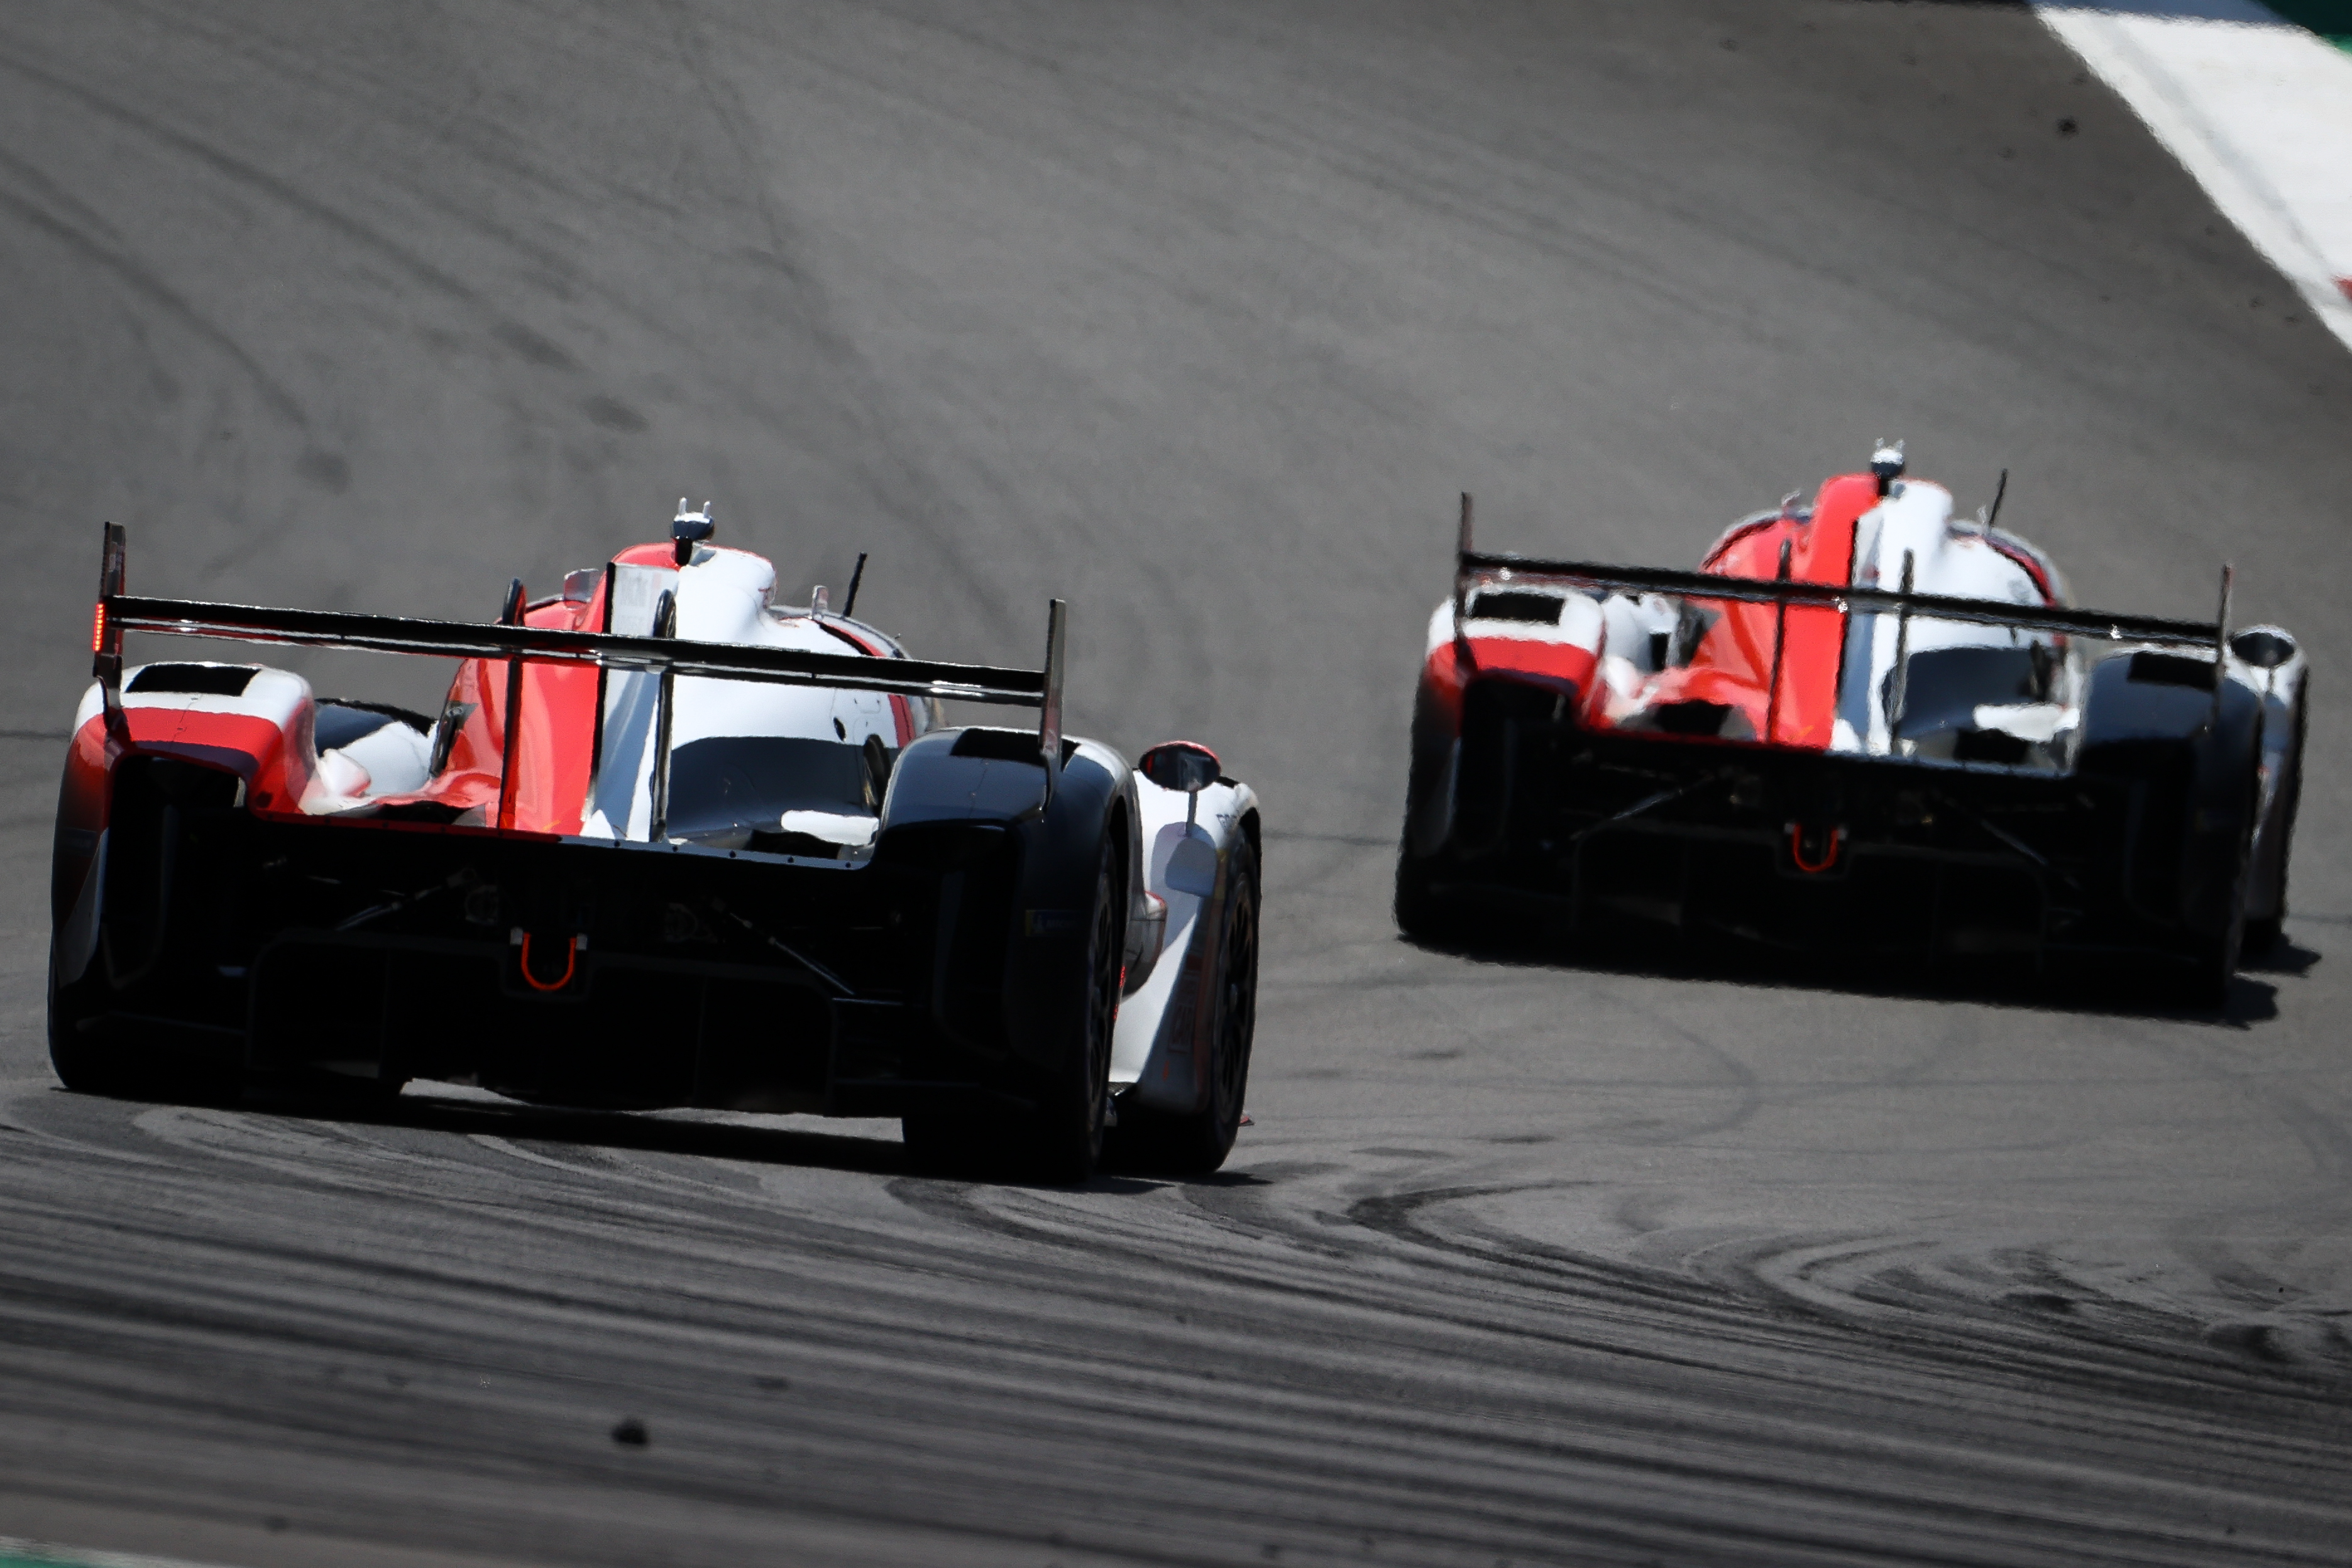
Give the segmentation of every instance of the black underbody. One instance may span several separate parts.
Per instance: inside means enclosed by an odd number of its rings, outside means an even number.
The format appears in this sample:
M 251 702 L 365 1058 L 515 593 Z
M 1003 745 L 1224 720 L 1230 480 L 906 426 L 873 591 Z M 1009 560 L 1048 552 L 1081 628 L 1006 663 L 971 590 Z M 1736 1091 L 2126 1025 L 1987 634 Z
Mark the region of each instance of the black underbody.
M 614 1106 L 701 1106 L 886 1116 L 990 1097 L 1020 1104 L 1026 1082 L 1006 1042 L 1008 948 L 1024 939 L 1019 835 L 998 822 L 920 823 L 887 833 L 867 863 L 803 863 L 764 853 L 530 838 L 415 822 L 263 820 L 236 805 L 234 778 L 166 758 L 129 758 L 117 770 L 100 948 L 58 998 L 64 1027 L 166 1048 L 251 1074 L 323 1074 L 383 1085 L 422 1077 L 471 1082 L 527 1099 Z M 1058 931 L 1077 915 L 1027 910 L 1026 926 Z
M 2218 790 L 2206 748 L 2170 738 L 2118 739 L 2086 748 L 2073 771 L 1821 753 L 1677 736 L 1587 731 L 1555 692 L 1504 679 L 1482 679 L 1465 693 L 1450 822 L 1439 843 L 1414 842 L 1449 737 L 1418 746 L 1400 895 L 1514 910 L 1573 933 L 1714 936 L 1822 954 L 1937 958 L 2011 954 L 2037 964 L 2062 953 L 2198 957 L 2214 944 L 2241 862 L 2247 819 L 2234 778 Z

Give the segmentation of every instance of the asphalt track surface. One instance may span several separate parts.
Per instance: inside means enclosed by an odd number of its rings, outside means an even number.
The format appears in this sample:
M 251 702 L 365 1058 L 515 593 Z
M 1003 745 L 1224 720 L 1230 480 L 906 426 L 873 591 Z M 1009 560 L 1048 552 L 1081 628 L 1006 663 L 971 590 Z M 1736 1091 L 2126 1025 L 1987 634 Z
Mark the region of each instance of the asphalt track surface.
M 1006 0 L 766 5 L 88 4 L 0 10 L 0 617 L 8 675 L 0 697 L 0 1532 L 247 1563 L 2352 1563 L 2352 859 L 2339 674 L 2352 665 L 2352 365 L 2109 96 L 2018 8 L 1871 3 L 1087 5 Z M 1049 592 L 1076 603 L 1076 725 L 1131 749 L 1174 733 L 1210 739 L 1265 799 L 1267 952 L 1251 1130 L 1219 1179 L 1053 1190 L 918 1178 L 885 1124 L 562 1114 L 413 1096 L 385 1123 L 87 1100 L 55 1086 L 41 1041 L 47 853 L 60 736 L 81 685 L 99 518 L 127 523 L 137 591 L 488 619 L 512 571 L 535 586 L 660 528 L 682 489 L 802 583 L 873 552 L 862 606 L 932 656 L 1032 661 Z M 2010 521 L 2058 551 L 2086 603 L 2195 614 L 2230 555 L 2245 612 L 2297 628 L 2320 672 L 2288 945 L 2213 1017 L 2140 1008 L 2128 995 L 1527 952 L 1489 963 L 1402 943 L 1385 907 L 1421 624 L 1444 586 L 1454 492 L 1475 490 L 1487 543 L 1685 565 L 1729 517 L 1858 461 L 1885 434 L 1973 507 L 2011 467 Z M 430 696 L 434 672 L 312 662 L 322 689 Z

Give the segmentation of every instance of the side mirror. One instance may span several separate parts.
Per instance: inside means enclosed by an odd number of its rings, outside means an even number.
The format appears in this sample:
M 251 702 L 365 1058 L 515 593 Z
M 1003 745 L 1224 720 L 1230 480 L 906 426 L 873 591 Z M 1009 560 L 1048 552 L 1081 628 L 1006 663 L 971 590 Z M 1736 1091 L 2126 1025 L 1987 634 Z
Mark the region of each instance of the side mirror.
M 2230 639 L 2230 650 L 2242 661 L 2256 669 L 2270 670 L 2277 668 L 2294 658 L 2297 650 L 2294 639 L 2282 629 L 2272 627 L 2257 627 L 2238 632 Z
M 1205 747 L 1188 741 L 1167 741 L 1144 752 L 1138 767 L 1144 777 L 1158 787 L 1194 795 L 1217 782 L 1223 772 L 1219 758 Z
M 1176 860 L 1171 860 L 1171 884 L 1181 891 L 1206 894 L 1214 886 L 1216 859 L 1213 850 L 1190 837 L 1197 815 L 1199 793 L 1217 782 L 1223 772 L 1220 758 L 1205 747 L 1188 741 L 1169 741 L 1147 750 L 1139 759 L 1139 769 L 1149 781 L 1163 789 L 1184 791 L 1188 797 L 1186 825 L 1187 838 L 1177 845 L 1178 856 L 1196 848 L 1204 852 L 1207 862 L 1205 884 L 1196 887 L 1178 879 Z M 1192 880 L 1200 881 L 1199 868 L 1195 867 Z

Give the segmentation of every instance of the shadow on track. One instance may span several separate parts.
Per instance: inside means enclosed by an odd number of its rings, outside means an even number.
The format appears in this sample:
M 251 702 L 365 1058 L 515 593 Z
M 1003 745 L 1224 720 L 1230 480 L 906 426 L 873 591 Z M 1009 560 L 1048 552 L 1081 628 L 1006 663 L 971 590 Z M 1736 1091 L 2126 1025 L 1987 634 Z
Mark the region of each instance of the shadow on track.
M 982 1186 L 1137 1196 L 1171 1186 L 1242 1186 L 1265 1185 L 1248 1174 L 1225 1170 L 1202 1176 L 1169 1176 L 1110 1149 L 1096 1176 L 1076 1186 L 1038 1181 L 1007 1170 L 945 1172 L 927 1168 L 897 1139 L 697 1119 L 697 1113 L 631 1111 L 443 1098 L 430 1093 L 393 1096 L 346 1092 L 312 1082 L 268 1082 L 226 1094 L 164 1094 L 148 1103 L 199 1104 L 257 1114 L 410 1129 L 463 1136 L 489 1135 L 522 1143 L 560 1145 L 939 1181 L 952 1186 Z
M 321 1118 L 467 1135 L 486 1134 L 526 1142 L 563 1144 L 751 1163 L 887 1175 L 913 1174 L 915 1167 L 903 1145 L 894 1140 L 630 1112 L 451 1100 L 424 1094 L 365 1100 L 287 1086 L 250 1090 L 236 1103 L 236 1109 L 307 1119 Z
M 1400 935 L 1397 941 L 1430 952 L 1508 967 L 1571 969 L 1648 978 L 1717 981 L 1769 988 L 1837 992 L 1865 997 L 1970 1003 L 2030 1010 L 2150 1019 L 2247 1029 L 2279 1018 L 2278 986 L 2262 975 L 2300 979 L 2320 961 L 2321 955 L 2285 939 L 2261 956 L 2245 957 L 2220 1009 L 2172 1002 L 2147 973 L 2123 965 L 2092 965 L 2041 970 L 1988 959 L 1863 959 L 1764 948 L 1727 939 L 1594 936 L 1549 929 L 1520 934 L 1465 935 L 1453 941 L 1421 940 Z

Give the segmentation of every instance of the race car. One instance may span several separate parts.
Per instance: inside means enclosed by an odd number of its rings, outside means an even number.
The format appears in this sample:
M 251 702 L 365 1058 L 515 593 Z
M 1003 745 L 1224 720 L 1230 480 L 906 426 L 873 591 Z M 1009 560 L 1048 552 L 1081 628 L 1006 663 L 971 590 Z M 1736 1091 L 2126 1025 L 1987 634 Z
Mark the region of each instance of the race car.
M 2307 664 L 2294 637 L 2275 625 L 2229 629 L 2230 570 L 2214 624 L 2077 610 L 2047 555 L 1996 524 L 2007 474 L 1990 507 L 1965 520 L 1944 486 L 1906 477 L 1903 448 L 1881 443 L 1867 471 L 1829 478 L 1806 507 L 1796 495 L 1731 527 L 1690 573 L 1478 553 L 1464 497 L 1454 592 L 1433 614 L 1416 701 L 1394 913 L 1409 936 L 1461 943 L 1528 925 L 1574 935 L 1668 934 L 1858 956 L 1983 958 L 2005 966 L 2110 959 L 2171 976 L 2184 999 L 2218 1005 L 2242 957 L 2280 936 L 2304 745 Z
M 56 831 L 48 1015 L 52 1063 L 68 1088 L 130 1096 L 218 1095 L 273 1082 L 386 1096 L 412 1079 L 470 1082 L 523 1101 L 615 1108 L 704 1107 L 898 1117 L 918 1157 L 936 1167 L 988 1166 L 1072 1181 L 1095 1169 L 1108 1130 L 1128 1161 L 1205 1172 L 1225 1160 L 1242 1117 L 1254 1037 L 1260 832 L 1258 801 L 1204 746 L 1175 740 L 1129 763 L 1107 745 L 1062 734 L 1066 608 L 1055 600 L 1041 670 L 920 663 L 854 612 L 864 557 L 837 613 L 819 586 L 805 608 L 775 604 L 773 567 L 755 553 L 716 546 L 710 510 L 680 507 L 668 541 L 629 548 L 534 601 L 514 581 L 492 626 L 139 598 L 125 592 L 123 530 L 109 524 L 93 636 L 95 672 L 70 738 Z M 458 658 L 438 716 L 316 695 L 299 674 L 245 663 L 122 663 L 127 632 Z M 946 700 L 1037 708 L 1036 727 L 947 727 Z

